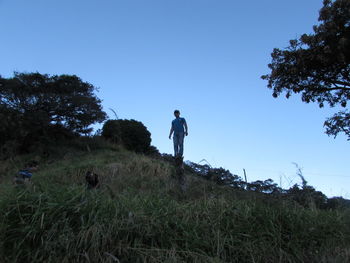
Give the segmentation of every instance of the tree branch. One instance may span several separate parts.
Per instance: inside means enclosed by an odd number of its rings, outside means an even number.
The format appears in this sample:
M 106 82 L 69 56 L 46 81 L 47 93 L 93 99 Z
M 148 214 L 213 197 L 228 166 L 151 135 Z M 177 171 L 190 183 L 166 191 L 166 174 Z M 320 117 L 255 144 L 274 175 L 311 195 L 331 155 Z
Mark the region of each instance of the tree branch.
M 343 89 L 350 89 L 350 88 L 345 88 L 345 85 L 346 86 L 350 87 L 350 83 L 348 82 L 339 81 L 335 81 L 334 84 L 335 85 L 343 85 L 344 87 Z
M 328 88 L 323 88 L 325 87 L 317 88 L 302 88 L 305 90 L 307 89 L 311 91 L 320 91 L 318 92 L 330 91 L 337 90 L 350 91 L 350 86 L 349 88 L 345 87 L 340 87 L 336 86 L 338 87 Z

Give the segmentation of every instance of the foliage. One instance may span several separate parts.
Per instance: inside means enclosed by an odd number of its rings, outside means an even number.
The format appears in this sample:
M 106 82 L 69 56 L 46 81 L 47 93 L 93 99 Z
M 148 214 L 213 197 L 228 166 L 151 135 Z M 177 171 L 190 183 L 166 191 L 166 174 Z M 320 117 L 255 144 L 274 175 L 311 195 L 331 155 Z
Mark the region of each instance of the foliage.
M 225 185 L 230 186 L 234 188 L 244 188 L 244 183 L 241 178 L 237 175 L 231 173 L 230 171 L 223 168 L 222 167 L 218 168 L 213 168 L 207 164 L 203 165 L 197 164 L 193 162 L 186 162 L 186 168 L 187 170 L 200 176 L 205 179 L 213 181 L 220 185 Z
M 269 194 L 274 193 L 274 194 L 278 193 L 282 193 L 282 189 L 279 188 L 276 183 L 274 183 L 272 179 L 268 179 L 264 181 L 258 180 L 250 183 L 243 181 L 241 177 L 235 174 L 233 174 L 228 170 L 221 167 L 219 168 L 214 168 L 206 164 L 202 165 L 191 162 L 186 162 L 186 168 L 193 173 L 197 174 L 199 176 L 208 180 L 215 181 L 217 184 L 229 186 L 235 189 L 238 189 L 250 191 Z
M 101 131 L 101 135 L 105 138 L 109 140 L 114 143 L 120 143 L 121 141 L 121 131 L 120 122 L 117 121 L 119 120 L 107 120 L 104 124 L 102 129 Z
M 283 189 L 276 184 L 272 179 L 263 180 L 259 180 L 251 182 L 244 182 L 240 176 L 233 174 L 228 170 L 221 168 L 213 168 L 207 164 L 203 165 L 188 161 L 185 164 L 185 169 L 190 172 L 204 179 L 212 181 L 219 185 L 229 186 L 230 188 L 248 192 L 252 192 L 286 200 L 291 200 L 304 208 L 333 209 L 350 208 L 350 201 L 342 198 L 329 198 L 320 191 L 318 191 L 313 187 L 309 185 L 302 173 L 302 169 L 295 163 L 294 164 L 297 169 L 297 174 L 301 180 L 301 187 L 297 183 L 288 189 Z M 162 159 L 173 164 L 173 159 L 171 155 L 163 154 Z
M 334 137 L 336 137 L 338 133 L 342 132 L 344 133 L 348 136 L 348 140 L 350 140 L 350 113 L 347 111 L 341 111 L 337 113 L 331 118 L 329 118 L 325 121 L 324 126 L 326 126 L 326 133 L 329 135 L 334 135 Z
M 325 206 L 329 209 L 335 210 L 339 210 L 342 209 L 342 210 L 350 208 L 350 200 L 345 199 L 341 197 L 332 197 L 334 198 L 329 198 L 327 201 L 327 205 Z
M 276 97 L 284 93 L 288 99 L 292 93 L 300 93 L 302 101 L 307 103 L 312 102 L 316 102 L 322 108 L 326 102 L 332 107 L 339 105 L 345 108 L 350 97 L 350 1 L 346 0 L 324 0 L 322 9 L 320 10 L 319 17 L 320 24 L 313 27 L 314 33 L 310 34 L 304 34 L 298 39 L 290 40 L 290 46 L 283 50 L 275 48 L 272 53 L 272 62 L 268 65 L 271 70 L 270 74 L 262 76 L 262 78 L 268 80 L 268 88 L 273 89 L 273 96 Z M 341 111 L 325 122 L 326 130 L 326 134 L 336 136 L 339 132 L 343 132 L 350 138 L 350 134 L 349 111 Z
M 0 78 L 0 143 L 3 144 L 9 141 L 14 141 L 22 143 L 32 143 L 33 140 L 47 139 L 54 137 L 62 137 L 66 138 L 74 135 L 83 134 L 88 134 L 93 130 L 89 126 L 97 122 L 101 122 L 106 118 L 106 114 L 102 111 L 101 100 L 96 97 L 93 92 L 96 88 L 90 84 L 73 75 L 59 75 L 50 76 L 45 74 L 35 73 L 15 73 L 13 78 Z
M 241 196 L 239 191 L 226 187 L 218 187 L 212 182 L 187 174 L 188 189 L 184 192 L 177 191 L 171 176 L 173 168 L 166 162 L 122 150 L 118 151 L 101 150 L 82 154 L 72 153 L 69 158 L 61 158 L 53 162 L 42 162 L 39 170 L 33 177 L 33 185 L 22 188 L 10 187 L 5 181 L 0 188 L 0 262 L 7 262 L 212 262 L 347 262 L 349 258 L 350 233 L 349 214 L 344 211 L 335 211 L 305 209 L 287 201 L 275 202 L 271 199 L 256 198 L 252 195 Z M 83 181 L 85 171 L 91 169 L 101 177 L 101 188 L 97 190 L 85 191 Z M 9 167 L 14 164 L 8 161 Z
M 259 180 L 249 183 L 248 183 L 246 188 L 248 191 L 252 191 L 261 193 L 272 194 L 280 194 L 282 191 L 282 189 L 278 187 L 276 183 L 274 183 L 272 179 L 268 179 L 263 181 Z
M 294 186 L 287 190 L 287 196 L 298 203 L 304 207 L 309 208 L 327 208 L 327 197 L 321 192 L 320 191 L 316 191 L 312 186 L 303 186 L 301 189 L 296 183 Z
M 157 147 L 156 147 L 152 145 L 151 145 L 147 151 L 146 154 L 154 158 L 156 158 L 161 159 L 161 155 Z
M 151 134 L 143 124 L 144 123 L 134 120 L 107 120 L 103 126 L 102 131 L 102 136 L 107 139 L 111 140 L 113 142 L 122 144 L 129 150 L 141 153 L 156 152 L 156 148 L 150 148 L 151 138 Z

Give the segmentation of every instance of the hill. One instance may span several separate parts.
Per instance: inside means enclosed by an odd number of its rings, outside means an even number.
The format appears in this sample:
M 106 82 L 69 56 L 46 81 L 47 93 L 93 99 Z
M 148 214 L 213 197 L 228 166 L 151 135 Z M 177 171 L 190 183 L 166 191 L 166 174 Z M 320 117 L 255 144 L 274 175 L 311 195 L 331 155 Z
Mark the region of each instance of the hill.
M 187 170 L 185 189 L 181 189 L 175 177 L 175 170 L 171 163 L 159 158 L 154 158 L 124 150 L 121 146 L 92 141 L 81 141 L 74 147 L 67 145 L 53 147 L 49 154 L 41 152 L 24 155 L 1 161 L 0 172 L 1 176 L 0 193 L 0 262 L 7 262 L 350 262 L 350 209 L 322 210 L 315 208 L 306 208 L 291 200 L 258 193 L 249 192 L 218 185 L 214 182 L 203 179 Z M 10 182 L 14 174 L 29 160 L 37 160 L 40 164 L 39 170 L 33 175 L 32 184 L 14 185 Z M 85 184 L 85 175 L 86 171 L 92 171 L 99 175 L 100 185 L 99 189 L 87 190 Z

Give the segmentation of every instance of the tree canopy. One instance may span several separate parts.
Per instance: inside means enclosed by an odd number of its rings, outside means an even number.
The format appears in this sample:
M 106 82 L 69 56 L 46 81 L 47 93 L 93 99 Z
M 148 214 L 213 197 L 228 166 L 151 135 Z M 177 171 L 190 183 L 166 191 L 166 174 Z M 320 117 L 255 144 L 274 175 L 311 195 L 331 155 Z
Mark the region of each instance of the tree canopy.
M 1 142 L 9 140 L 19 140 L 24 138 L 30 134 L 35 135 L 39 133 L 48 136 L 47 132 L 56 126 L 56 131 L 59 129 L 69 133 L 82 134 L 89 134 L 92 130 L 91 125 L 97 122 L 103 122 L 106 118 L 106 113 L 102 111 L 101 100 L 94 95 L 95 87 L 87 82 L 83 82 L 80 78 L 74 75 L 57 75 L 51 76 L 38 73 L 15 73 L 12 78 L 4 78 L 0 77 L 0 124 Z
M 261 77 L 268 81 L 268 88 L 273 89 L 273 96 L 277 97 L 283 94 L 288 98 L 294 93 L 300 93 L 302 101 L 307 103 L 311 102 L 315 102 L 321 107 L 328 103 L 330 107 L 340 106 L 346 109 L 344 110 L 339 112 L 325 121 L 326 131 L 327 134 L 336 136 L 339 132 L 344 132 L 350 140 L 350 113 L 346 108 L 350 95 L 350 0 L 323 0 L 323 6 L 319 13 L 319 24 L 313 27 L 313 33 L 309 34 L 304 34 L 298 39 L 289 40 L 290 46 L 283 50 L 275 48 L 272 53 L 272 62 L 268 65 L 271 71 L 270 73 Z
M 135 120 L 123 120 L 119 119 L 117 120 L 109 120 L 104 123 L 102 130 L 102 135 L 103 137 L 112 141 L 116 143 L 119 143 L 124 145 L 126 149 L 137 152 L 142 153 L 146 153 L 155 152 L 155 147 L 151 148 L 151 134 L 143 123 Z

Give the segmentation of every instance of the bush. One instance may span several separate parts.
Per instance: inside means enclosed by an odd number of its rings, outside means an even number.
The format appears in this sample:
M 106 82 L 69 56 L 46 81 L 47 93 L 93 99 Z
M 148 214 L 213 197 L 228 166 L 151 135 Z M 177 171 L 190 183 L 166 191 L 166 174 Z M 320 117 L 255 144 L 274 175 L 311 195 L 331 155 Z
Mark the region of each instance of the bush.
M 117 143 L 124 145 L 127 150 L 143 153 L 146 153 L 150 151 L 151 134 L 143 124 L 144 123 L 134 120 L 108 120 L 104 125 L 102 129 L 102 136 L 107 139 L 111 140 L 112 142 Z
M 334 209 L 332 210 L 339 209 L 343 209 L 350 208 L 350 200 L 345 199 L 341 197 L 333 197 L 329 199 L 328 198 L 326 208 L 329 209 Z

